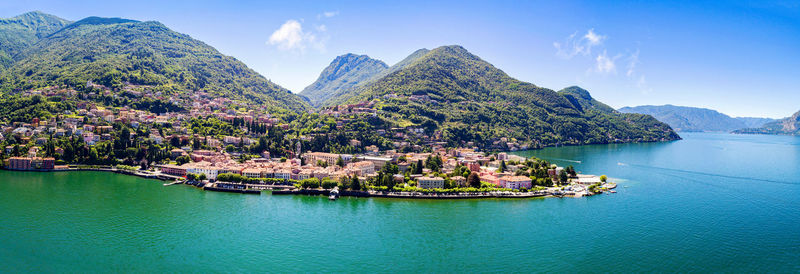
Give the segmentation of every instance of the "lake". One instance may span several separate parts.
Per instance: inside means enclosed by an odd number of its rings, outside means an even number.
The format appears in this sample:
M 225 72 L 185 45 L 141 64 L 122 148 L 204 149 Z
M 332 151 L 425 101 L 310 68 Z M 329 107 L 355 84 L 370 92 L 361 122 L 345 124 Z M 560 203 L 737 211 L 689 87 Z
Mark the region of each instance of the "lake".
M 0 272 L 162 272 L 166 271 L 217 272 L 677 272 L 800 272 L 800 137 L 683 133 L 684 140 L 664 143 L 601 145 L 551 148 L 515 153 L 547 159 L 559 165 L 573 165 L 581 173 L 606 175 L 619 184 L 618 193 L 590 197 L 511 200 L 410 200 L 347 198 L 329 202 L 327 197 L 253 195 L 207 192 L 187 186 L 162 186 L 163 182 L 124 175 L 95 172 L 0 172 Z

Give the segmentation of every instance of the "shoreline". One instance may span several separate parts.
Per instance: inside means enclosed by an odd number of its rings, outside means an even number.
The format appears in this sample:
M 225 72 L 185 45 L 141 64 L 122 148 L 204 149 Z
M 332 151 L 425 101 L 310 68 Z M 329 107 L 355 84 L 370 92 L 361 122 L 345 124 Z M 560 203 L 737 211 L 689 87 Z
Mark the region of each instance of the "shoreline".
M 445 200 L 466 199 L 488 199 L 492 198 L 507 199 L 545 198 L 556 197 L 576 197 L 575 195 L 569 194 L 556 194 L 549 192 L 511 192 L 507 193 L 501 192 L 471 192 L 449 193 L 396 192 L 378 191 L 339 191 L 339 196 L 371 198 L 415 199 Z M 331 190 L 309 189 L 301 189 L 297 190 L 273 190 L 271 195 L 293 195 L 316 196 L 329 196 Z
M 493 198 L 502 199 L 550 198 L 555 197 L 561 198 L 566 197 L 582 197 L 591 196 L 602 194 L 602 192 L 591 195 L 577 195 L 573 193 L 555 193 L 547 191 L 525 192 L 469 192 L 447 193 L 401 192 L 377 191 L 340 191 L 339 196 L 370 198 L 411 199 L 446 200 L 469 199 L 489 199 Z M 330 196 L 330 190 L 318 189 L 295 189 L 291 186 L 263 185 L 247 185 L 249 188 L 241 189 L 229 188 L 191 184 L 187 181 L 178 184 L 193 186 L 205 191 L 221 192 L 245 194 L 260 194 L 265 191 L 269 191 L 271 195 L 294 195 L 317 196 Z M 181 177 L 171 175 L 132 171 L 122 169 L 93 167 L 89 168 L 76 168 L 72 167 L 67 169 L 37 170 L 22 170 L 2 168 L 4 170 L 22 172 L 68 172 L 85 171 L 108 172 L 125 175 L 129 175 L 147 179 L 151 179 L 165 181 L 174 181 Z

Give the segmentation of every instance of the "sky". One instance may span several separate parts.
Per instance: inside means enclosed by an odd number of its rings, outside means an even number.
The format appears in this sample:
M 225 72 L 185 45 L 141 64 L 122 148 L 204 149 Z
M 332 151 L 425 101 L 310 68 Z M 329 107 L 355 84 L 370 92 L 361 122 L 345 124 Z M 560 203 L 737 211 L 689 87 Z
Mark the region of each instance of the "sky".
M 28 0 L 0 2 L 0 17 L 7 18 L 37 9 L 72 21 L 91 16 L 114 17 L 161 22 L 173 30 L 190 35 L 243 62 L 272 81 L 296 92 L 311 84 L 335 57 L 347 53 L 365 54 L 392 65 L 418 49 L 458 44 L 515 78 L 554 90 L 575 85 L 585 88 L 597 99 L 613 107 L 668 104 L 711 108 L 732 116 L 782 118 L 800 110 L 800 2 L 794 1 L 543 1 L 212 1 L 83 1 Z

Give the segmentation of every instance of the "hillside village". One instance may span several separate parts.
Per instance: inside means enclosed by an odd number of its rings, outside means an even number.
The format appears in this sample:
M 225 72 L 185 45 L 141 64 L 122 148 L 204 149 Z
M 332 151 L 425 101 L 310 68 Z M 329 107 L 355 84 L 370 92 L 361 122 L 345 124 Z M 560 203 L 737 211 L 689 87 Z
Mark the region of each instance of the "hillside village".
M 47 117 L 34 118 L 27 122 L 17 121 L 3 125 L 0 140 L 4 145 L 2 154 L 5 168 L 21 170 L 68 170 L 83 165 L 132 167 L 168 175 L 215 181 L 220 174 L 240 176 L 258 184 L 301 184 L 311 179 L 321 186 L 323 180 L 336 181 L 342 188 L 349 188 L 354 177 L 366 186 L 384 190 L 394 187 L 428 189 L 479 188 L 488 186 L 505 189 L 528 190 L 580 181 L 574 170 L 552 166 L 544 161 L 500 153 L 487 154 L 475 148 L 446 147 L 438 132 L 427 133 L 423 128 L 394 128 L 374 132 L 391 147 L 364 145 L 361 140 L 352 139 L 347 143 L 358 153 L 350 154 L 303 150 L 303 144 L 325 135 L 315 129 L 299 134 L 291 129 L 293 125 L 271 115 L 262 109 L 241 108 L 239 103 L 198 91 L 187 97 L 160 94 L 142 86 L 128 85 L 120 92 L 92 83 L 87 83 L 94 91 L 81 96 L 74 90 L 55 87 L 26 91 L 25 96 L 48 102 L 74 100 L 76 108 Z M 378 111 L 372 102 L 324 108 L 318 115 L 335 120 L 335 130 L 347 129 L 350 123 L 359 123 L 363 117 L 374 117 Z M 141 99 L 168 102 L 185 110 L 159 113 L 128 107 L 107 107 L 98 102 L 104 97 L 117 98 L 121 94 L 131 94 Z M 205 128 L 198 127 L 198 117 L 219 122 Z M 481 183 L 470 185 L 467 180 L 473 173 Z M 281 147 L 271 147 L 265 143 L 282 142 L 289 144 Z M 294 136 L 275 133 L 294 132 Z M 515 143 L 507 143 L 511 147 L 517 148 Z

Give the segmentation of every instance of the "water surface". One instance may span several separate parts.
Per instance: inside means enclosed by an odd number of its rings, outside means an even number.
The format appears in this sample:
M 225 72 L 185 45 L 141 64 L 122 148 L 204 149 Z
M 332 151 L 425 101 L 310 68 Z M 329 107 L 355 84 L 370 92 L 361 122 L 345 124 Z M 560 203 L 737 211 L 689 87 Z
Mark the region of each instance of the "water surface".
M 573 165 L 582 173 L 607 174 L 619 183 L 618 193 L 577 199 L 477 200 L 442 201 L 346 198 L 333 202 L 324 197 L 254 195 L 208 192 L 181 185 L 163 187 L 163 182 L 122 175 L 96 172 L 45 173 L 0 171 L 0 272 L 145 272 L 168 271 L 262 272 L 368 272 L 545 272 L 549 271 L 618 272 L 720 272 L 800 272 L 800 138 L 781 136 L 697 134 L 683 134 L 684 140 L 666 143 L 608 145 L 551 148 L 517 153 L 548 159 L 560 165 Z

